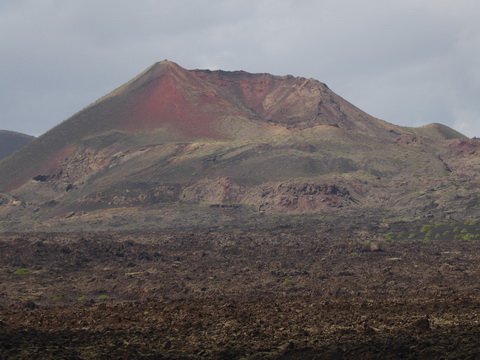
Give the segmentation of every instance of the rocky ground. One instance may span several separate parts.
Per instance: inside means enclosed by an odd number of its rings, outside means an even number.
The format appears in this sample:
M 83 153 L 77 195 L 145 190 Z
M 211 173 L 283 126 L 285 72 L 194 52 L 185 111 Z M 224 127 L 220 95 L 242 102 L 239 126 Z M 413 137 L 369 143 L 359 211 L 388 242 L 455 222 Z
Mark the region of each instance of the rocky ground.
M 480 284 L 480 243 L 478 239 L 385 239 L 369 234 L 353 234 L 348 230 L 291 228 L 267 232 L 263 231 L 122 233 L 74 233 L 1 234 L 0 242 L 0 359 L 238 359 L 457 359 L 480 359 Z

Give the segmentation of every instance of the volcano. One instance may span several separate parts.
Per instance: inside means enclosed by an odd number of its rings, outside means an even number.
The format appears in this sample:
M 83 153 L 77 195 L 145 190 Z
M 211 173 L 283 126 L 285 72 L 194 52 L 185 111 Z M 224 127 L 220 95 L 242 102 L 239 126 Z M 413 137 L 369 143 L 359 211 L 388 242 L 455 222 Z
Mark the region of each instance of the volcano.
M 478 151 L 480 143 L 438 123 L 418 128 L 400 127 L 370 116 L 336 94 L 324 84 L 314 79 L 233 71 L 187 70 L 168 60 L 156 63 L 134 78 L 52 129 L 0 163 L 0 190 L 4 197 L 0 225 L 7 229 L 23 226 L 83 226 L 95 224 L 130 227 L 143 222 L 147 226 L 182 226 L 186 224 L 235 222 L 282 215 L 326 214 L 376 212 L 389 216 L 450 216 L 467 212 L 478 214 L 476 173 L 479 169 Z

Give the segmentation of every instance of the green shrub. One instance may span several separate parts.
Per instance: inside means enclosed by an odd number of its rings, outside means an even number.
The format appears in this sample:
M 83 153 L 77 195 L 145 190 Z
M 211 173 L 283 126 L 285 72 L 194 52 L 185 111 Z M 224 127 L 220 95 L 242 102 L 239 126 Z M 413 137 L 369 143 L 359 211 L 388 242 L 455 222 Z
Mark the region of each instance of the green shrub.
M 388 232 L 390 233 L 384 234 L 384 239 L 388 241 L 389 241 L 393 240 L 394 234 L 393 232 Z
M 465 228 L 464 227 L 461 231 L 461 233 L 468 233 L 468 230 Z
M 404 236 L 406 235 L 402 232 L 400 232 L 399 234 L 398 232 L 397 239 L 399 239 L 406 237 Z
M 436 239 L 440 239 L 441 238 L 441 234 L 439 233 L 438 232 L 435 236 Z
M 422 233 L 426 232 L 432 229 L 434 227 L 431 225 L 423 225 L 420 231 Z
M 467 234 L 463 236 L 463 240 L 467 240 L 466 241 L 475 239 L 475 235 L 470 233 Z
M 77 298 L 77 301 L 84 301 L 88 300 L 85 296 L 81 296 Z
M 408 239 L 412 239 L 416 237 L 416 234 L 415 233 L 411 233 L 410 235 L 409 233 Z
M 451 222 L 450 224 L 450 228 L 451 227 L 453 228 L 457 226 L 457 223 L 455 222 Z
M 425 238 L 430 238 L 433 234 L 433 230 L 428 230 L 426 234 L 425 233 Z
M 63 301 L 65 300 L 65 296 L 61 295 L 63 296 L 56 296 L 52 298 L 52 301 Z
M 101 295 L 96 298 L 98 300 L 107 300 L 112 299 L 107 295 Z
M 444 237 L 446 237 L 450 236 L 451 232 L 450 230 L 446 230 L 443 234 Z
M 458 226 L 454 228 L 453 231 L 454 233 L 462 231 L 461 230 Z
M 28 269 L 22 268 L 17 270 L 13 273 L 16 275 L 29 275 L 33 273 L 33 271 Z

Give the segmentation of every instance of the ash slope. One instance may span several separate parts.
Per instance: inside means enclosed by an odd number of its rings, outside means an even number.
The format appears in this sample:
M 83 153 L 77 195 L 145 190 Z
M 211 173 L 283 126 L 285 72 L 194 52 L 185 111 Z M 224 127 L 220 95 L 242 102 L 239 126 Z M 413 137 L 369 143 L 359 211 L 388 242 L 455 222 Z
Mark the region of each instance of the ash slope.
M 184 69 L 172 62 L 165 61 L 155 64 L 136 77 L 51 130 L 12 156 L 0 162 L 0 189 L 3 193 L 3 228 L 14 228 L 28 224 L 36 228 L 61 225 L 72 229 L 86 226 L 131 228 L 138 224 L 163 227 L 193 225 L 200 223 L 220 224 L 278 214 L 314 214 L 338 212 L 369 212 L 412 217 L 478 214 L 476 174 L 480 166 L 477 153 L 480 143 L 438 123 L 419 128 L 400 127 L 372 117 L 334 93 L 324 84 L 312 79 L 250 73 Z

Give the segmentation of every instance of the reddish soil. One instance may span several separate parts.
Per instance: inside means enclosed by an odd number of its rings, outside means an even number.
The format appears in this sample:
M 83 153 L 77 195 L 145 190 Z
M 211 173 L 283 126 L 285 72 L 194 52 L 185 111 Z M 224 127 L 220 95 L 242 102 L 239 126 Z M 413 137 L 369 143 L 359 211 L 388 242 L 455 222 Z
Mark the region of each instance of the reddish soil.
M 224 139 L 223 135 L 217 130 L 218 124 L 225 115 L 234 116 L 246 115 L 238 107 L 219 94 L 218 91 L 183 69 L 173 67 L 169 69 L 162 69 L 162 75 L 145 85 L 133 101 L 134 105 L 132 109 L 128 109 L 131 115 L 126 117 L 127 121 L 122 125 L 123 129 L 130 131 L 144 131 L 166 126 L 175 133 L 179 133 L 183 139 Z
M 216 120 L 214 116 L 210 115 L 205 115 L 197 113 L 197 116 L 191 117 L 193 111 L 177 88 L 173 79 L 169 76 L 164 76 L 148 86 L 143 98 L 140 98 L 135 108 L 131 117 L 132 121 L 123 125 L 127 130 L 138 131 L 158 128 L 160 125 L 168 125 L 175 131 L 180 131 L 185 135 L 191 137 L 215 137 L 211 132 L 212 121 Z
M 290 231 L 205 233 L 99 233 L 77 234 L 2 234 L 0 241 L 0 359 L 195 359 L 199 358 L 230 359 L 478 359 L 480 355 L 480 294 L 480 243 L 476 241 L 379 241 L 349 239 L 349 231 L 308 231 L 296 229 Z
M 464 139 L 453 141 L 450 145 L 451 148 L 457 151 L 469 152 L 478 151 L 480 148 L 480 141 L 476 138 L 472 139 Z

